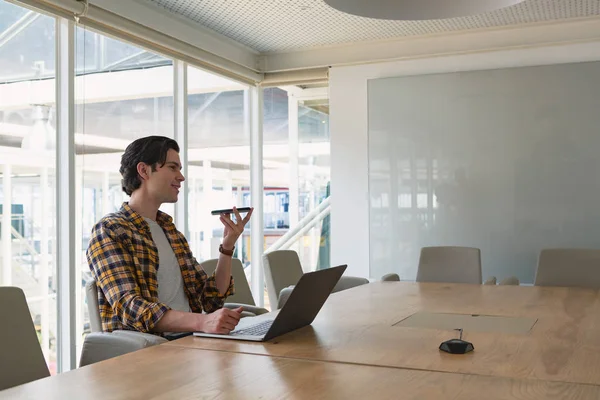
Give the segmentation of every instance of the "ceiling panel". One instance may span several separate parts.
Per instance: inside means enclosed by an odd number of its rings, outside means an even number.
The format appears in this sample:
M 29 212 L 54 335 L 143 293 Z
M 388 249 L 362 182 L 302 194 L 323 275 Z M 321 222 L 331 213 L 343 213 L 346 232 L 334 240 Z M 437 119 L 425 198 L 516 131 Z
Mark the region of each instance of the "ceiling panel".
M 180 15 L 261 52 L 276 52 L 296 50 L 330 45 L 433 34 L 540 22 L 600 15 L 600 0 L 527 0 L 517 5 L 493 12 L 472 16 L 440 20 L 416 21 L 389 21 L 366 18 L 345 14 L 330 7 L 321 0 L 145 0 L 176 14 Z

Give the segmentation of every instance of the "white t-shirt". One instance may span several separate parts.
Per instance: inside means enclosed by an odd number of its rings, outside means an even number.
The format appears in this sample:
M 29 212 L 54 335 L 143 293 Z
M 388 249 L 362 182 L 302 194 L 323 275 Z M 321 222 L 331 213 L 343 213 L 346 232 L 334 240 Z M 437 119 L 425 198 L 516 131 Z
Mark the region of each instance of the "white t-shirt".
M 174 310 L 187 312 L 191 312 L 188 299 L 184 289 L 184 283 L 178 261 L 170 244 L 163 230 L 158 223 L 148 218 L 143 219 L 148 223 L 153 240 L 158 250 L 159 264 L 157 273 L 158 289 L 158 295 L 159 301 Z

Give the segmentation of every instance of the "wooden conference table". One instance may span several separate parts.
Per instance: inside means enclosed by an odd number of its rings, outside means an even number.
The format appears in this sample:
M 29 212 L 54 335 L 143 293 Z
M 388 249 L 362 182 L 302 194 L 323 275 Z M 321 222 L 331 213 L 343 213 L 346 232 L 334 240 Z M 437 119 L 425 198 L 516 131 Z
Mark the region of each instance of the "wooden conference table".
M 600 292 L 585 289 L 391 282 L 378 282 L 337 293 L 331 296 L 312 325 L 265 343 L 258 343 L 189 337 L 28 384 L 0 393 L 0 398 L 322 398 L 395 398 L 418 399 L 456 398 L 465 399 L 600 399 Z M 437 350 L 441 342 L 456 336 L 452 330 L 399 326 L 399 322 L 418 312 L 530 318 L 533 326 L 525 332 L 507 332 L 502 323 L 494 328 L 466 330 L 463 338 L 475 344 L 475 351 L 464 355 L 450 355 Z

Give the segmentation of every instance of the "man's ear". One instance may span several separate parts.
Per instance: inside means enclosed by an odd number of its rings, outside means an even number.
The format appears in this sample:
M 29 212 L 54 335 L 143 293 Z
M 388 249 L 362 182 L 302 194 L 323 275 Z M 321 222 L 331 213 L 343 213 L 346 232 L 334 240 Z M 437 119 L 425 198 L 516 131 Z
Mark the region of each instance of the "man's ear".
M 149 177 L 149 173 L 150 175 L 151 168 L 149 165 L 142 162 L 137 163 L 137 171 L 142 180 L 147 180 Z

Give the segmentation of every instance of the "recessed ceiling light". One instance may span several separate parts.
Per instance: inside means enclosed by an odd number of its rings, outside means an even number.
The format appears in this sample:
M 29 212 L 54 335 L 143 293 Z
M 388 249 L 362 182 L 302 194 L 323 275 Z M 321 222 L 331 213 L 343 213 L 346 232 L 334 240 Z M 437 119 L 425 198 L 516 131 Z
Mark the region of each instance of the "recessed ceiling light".
M 522 2 L 525 0 L 324 0 L 327 4 L 336 9 L 343 12 L 359 16 L 379 19 L 396 20 L 418 20 L 441 19 L 474 15 L 496 10 L 514 5 Z

